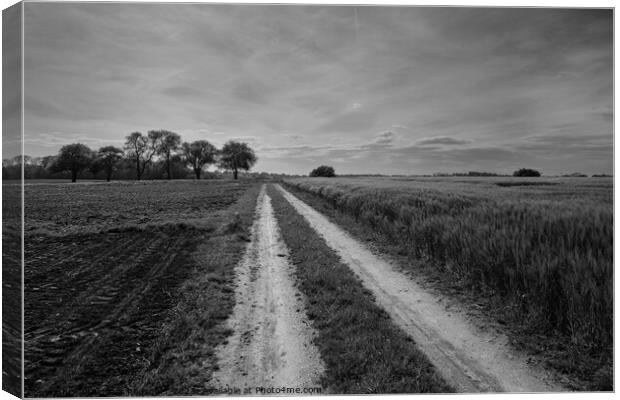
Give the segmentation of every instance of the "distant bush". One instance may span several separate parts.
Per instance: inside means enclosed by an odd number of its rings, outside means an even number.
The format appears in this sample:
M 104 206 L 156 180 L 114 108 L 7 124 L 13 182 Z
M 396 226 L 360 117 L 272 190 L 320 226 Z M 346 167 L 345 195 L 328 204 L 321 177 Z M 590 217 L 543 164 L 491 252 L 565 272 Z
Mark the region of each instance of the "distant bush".
M 587 175 L 582 173 L 576 172 L 574 173 L 562 175 L 564 177 L 587 177 Z
M 612 177 L 612 175 L 606 174 L 596 174 L 592 175 L 592 177 Z
M 539 171 L 532 169 L 525 168 L 521 168 L 513 173 L 513 176 L 518 177 L 539 177 L 542 175 Z
M 497 173 L 480 171 L 469 171 L 467 174 L 467 176 L 478 176 L 482 177 L 487 176 L 499 176 Z
M 310 172 L 310 177 L 334 177 L 335 175 L 335 171 L 333 167 L 329 166 L 322 165 L 315 169 Z

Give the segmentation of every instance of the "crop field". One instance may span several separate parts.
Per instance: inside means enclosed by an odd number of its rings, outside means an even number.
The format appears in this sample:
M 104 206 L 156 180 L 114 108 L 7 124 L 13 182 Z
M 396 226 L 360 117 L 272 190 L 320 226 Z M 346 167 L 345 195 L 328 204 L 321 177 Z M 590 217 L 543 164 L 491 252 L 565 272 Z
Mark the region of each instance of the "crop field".
M 601 390 L 612 389 L 613 254 L 612 179 L 408 178 L 291 178 L 281 182 L 253 179 L 232 180 L 58 183 L 25 184 L 25 316 L 25 393 L 26 397 L 208 395 L 226 388 L 293 387 L 305 393 L 385 393 Z M 6 202 L 3 236 L 19 241 L 19 213 Z M 3 262 L 19 266 L 19 254 L 5 246 Z M 2 329 L 16 338 L 19 320 L 4 320 Z M 19 199 L 18 185 L 5 184 L 4 191 L 12 199 Z
M 21 331 L 22 322 L 20 309 L 22 301 L 21 292 L 21 280 L 22 276 L 21 259 L 22 255 L 20 250 L 21 240 L 21 186 L 11 185 L 3 188 L 2 238 L 3 244 L 2 258 L 3 312 L 2 316 L 3 376 L 2 382 L 4 390 L 14 393 L 21 393 Z
M 120 182 L 112 184 L 99 183 L 79 183 L 74 185 L 60 184 L 25 184 L 25 229 L 28 234 L 43 233 L 53 235 L 64 235 L 74 233 L 95 233 L 103 231 L 128 229 L 132 227 L 173 223 L 203 224 L 209 220 L 204 218 L 205 214 L 225 209 L 233 203 L 246 188 L 245 184 L 211 181 L 197 183 L 189 182 Z
M 232 268 L 239 259 L 248 239 L 245 233 L 252 220 L 258 185 L 252 182 L 176 182 L 166 183 L 140 182 L 105 184 L 38 184 L 25 186 L 25 396 L 73 396 L 159 394 L 171 389 L 176 394 L 190 394 L 203 391 L 214 366 L 212 348 L 227 334 L 220 326 L 232 309 Z M 188 378 L 191 369 L 197 381 Z
M 474 302 L 491 304 L 490 312 L 513 332 L 513 337 L 533 354 L 542 355 L 546 364 L 574 379 L 576 388 L 606 389 L 610 387 L 612 374 L 613 314 L 613 181 L 609 178 L 570 179 L 562 178 L 343 178 L 302 178 L 286 180 L 286 187 L 309 204 L 326 214 L 353 233 L 370 232 L 394 254 L 416 262 L 447 286 L 469 293 Z M 413 263 L 405 263 L 404 269 L 413 268 Z

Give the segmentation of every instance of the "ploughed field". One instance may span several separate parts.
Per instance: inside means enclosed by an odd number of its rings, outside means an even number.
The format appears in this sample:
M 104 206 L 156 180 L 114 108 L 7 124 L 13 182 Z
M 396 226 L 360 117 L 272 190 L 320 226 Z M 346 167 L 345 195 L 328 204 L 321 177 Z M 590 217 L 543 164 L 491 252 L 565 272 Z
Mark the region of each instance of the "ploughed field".
M 126 181 L 109 184 L 100 182 L 70 184 L 25 184 L 25 229 L 27 233 L 43 233 L 53 235 L 63 235 L 75 233 L 97 233 L 102 231 L 119 230 L 142 226 L 181 222 L 188 223 L 204 223 L 204 213 L 225 209 L 232 204 L 245 189 L 245 185 L 227 181 L 183 182 L 175 181 L 141 182 Z
M 21 306 L 22 302 L 21 283 L 22 274 L 21 261 L 21 187 L 17 185 L 3 185 L 2 202 L 3 211 L 2 218 L 2 283 L 3 287 L 2 342 L 3 349 L 2 354 L 3 372 L 2 389 L 17 396 L 21 395 L 21 329 L 22 325 Z
M 39 184 L 25 185 L 25 394 L 30 397 L 51 396 L 135 395 L 164 394 L 168 390 L 177 395 L 203 393 L 215 364 L 211 349 L 229 333 L 222 330 L 221 322 L 227 318 L 233 305 L 232 292 L 233 267 L 239 260 L 248 239 L 244 232 L 252 220 L 259 185 L 246 181 L 177 181 L 173 182 L 129 182 L 106 184 Z
M 417 178 L 342 177 L 338 178 L 302 178 L 286 180 L 286 188 L 359 238 L 370 241 L 380 250 L 398 258 L 403 271 L 425 275 L 427 284 L 466 303 L 469 309 L 492 319 L 504 330 L 508 331 L 514 346 L 524 350 L 565 377 L 564 384 L 575 389 L 610 390 L 612 383 L 613 305 L 613 180 L 608 178 Z

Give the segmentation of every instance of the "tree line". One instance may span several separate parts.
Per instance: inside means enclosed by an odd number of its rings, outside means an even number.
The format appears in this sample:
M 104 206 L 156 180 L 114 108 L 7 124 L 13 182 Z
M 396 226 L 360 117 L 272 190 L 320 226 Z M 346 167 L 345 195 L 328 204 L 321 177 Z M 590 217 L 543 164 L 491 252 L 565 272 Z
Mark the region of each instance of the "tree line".
M 221 169 L 232 172 L 234 179 L 238 179 L 239 170 L 249 171 L 257 160 L 254 150 L 244 142 L 228 141 L 220 150 L 206 140 L 199 140 L 192 142 L 183 142 L 179 134 L 166 130 L 150 130 L 146 135 L 139 132 L 134 132 L 126 136 L 123 148 L 108 145 L 95 150 L 81 143 L 74 143 L 63 146 L 57 155 L 35 158 L 24 156 L 25 179 L 38 178 L 70 177 L 72 182 L 76 181 L 78 176 L 96 178 L 103 175 L 108 182 L 113 178 L 122 179 L 159 179 L 187 178 L 193 175 L 196 179 L 200 179 L 206 167 L 214 165 Z M 3 179 L 20 179 L 22 156 L 11 158 L 3 160 Z

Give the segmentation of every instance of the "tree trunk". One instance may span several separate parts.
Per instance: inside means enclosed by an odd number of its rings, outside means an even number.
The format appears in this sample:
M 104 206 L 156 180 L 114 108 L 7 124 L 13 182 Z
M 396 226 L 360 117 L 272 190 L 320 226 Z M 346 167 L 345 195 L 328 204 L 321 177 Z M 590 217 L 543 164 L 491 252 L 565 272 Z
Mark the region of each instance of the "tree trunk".
M 234 180 L 237 180 L 238 178 L 238 171 L 239 170 L 235 169 L 233 171 L 234 176 Z
M 166 161 L 167 175 L 167 179 L 170 180 L 171 178 L 171 171 L 170 162 L 170 158 L 168 155 Z
M 137 180 L 139 180 L 141 179 L 141 175 L 140 164 L 139 158 L 137 158 L 136 161 L 136 176 Z
M 197 180 L 200 180 L 201 170 L 200 168 L 194 167 L 194 170 L 196 177 Z
M 77 178 L 77 170 L 72 170 L 72 182 L 76 182 Z
M 107 182 L 110 182 L 111 181 L 112 169 L 107 170 L 109 171 L 105 171 L 107 172 L 106 176 Z

